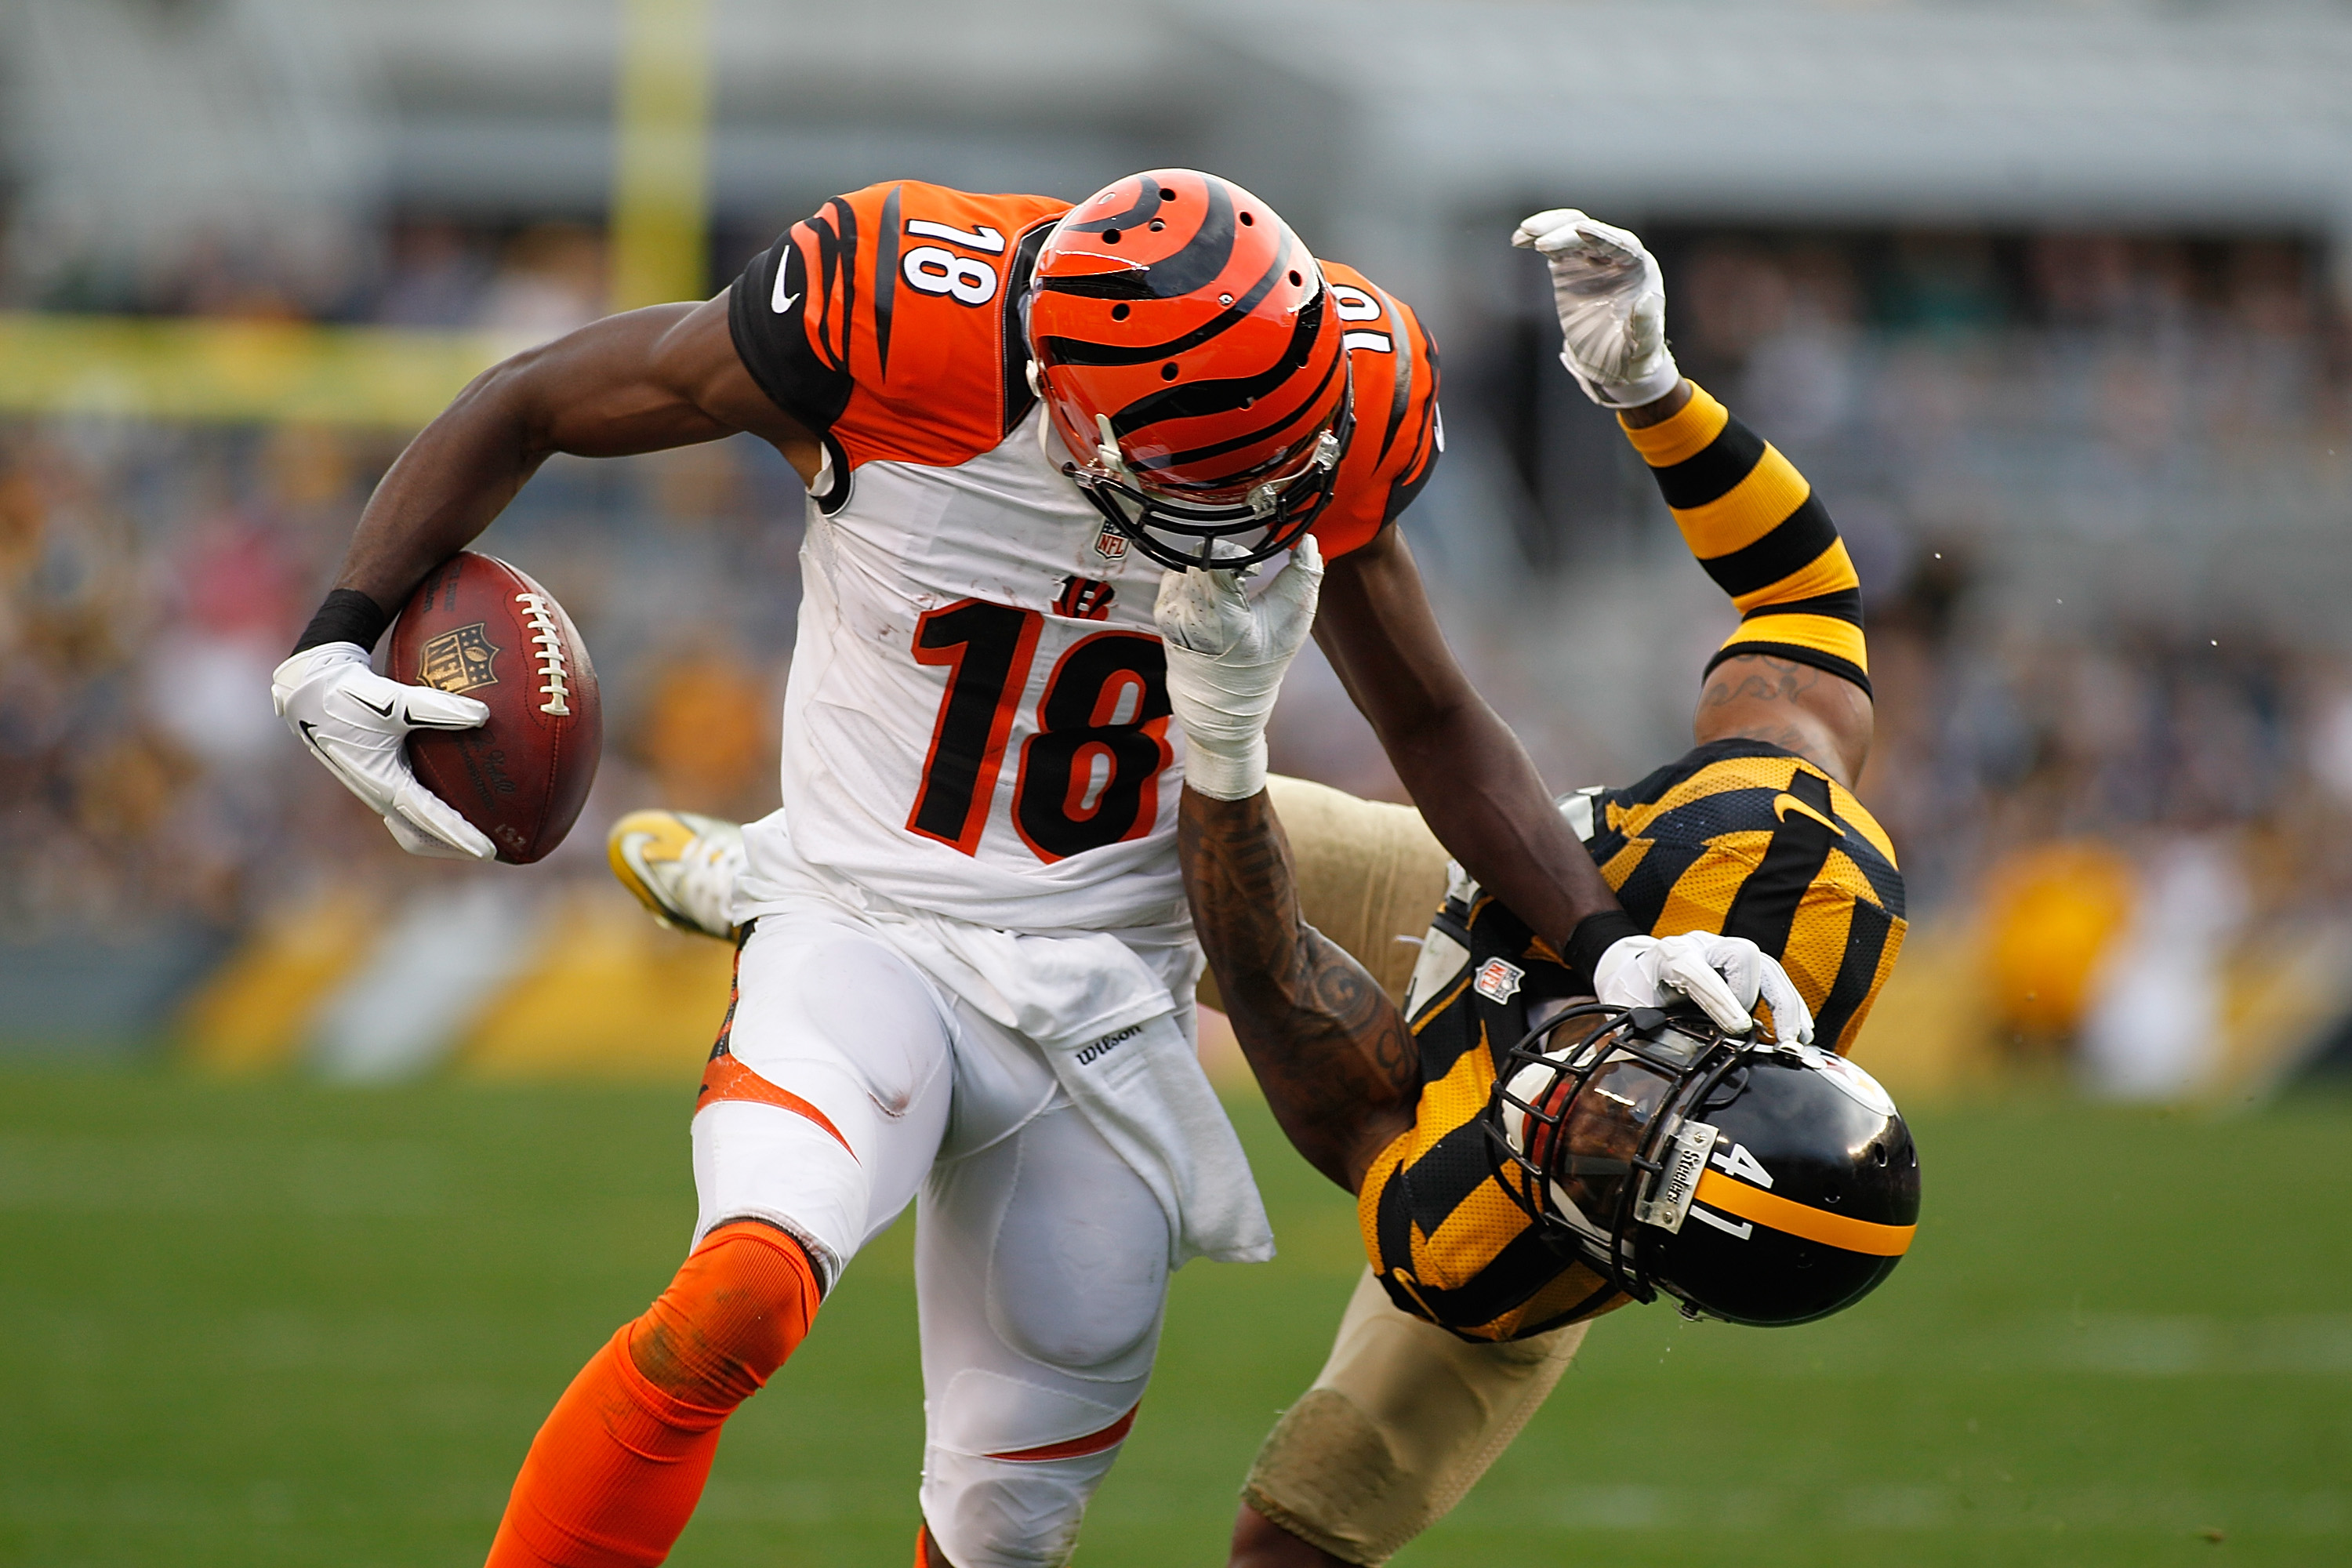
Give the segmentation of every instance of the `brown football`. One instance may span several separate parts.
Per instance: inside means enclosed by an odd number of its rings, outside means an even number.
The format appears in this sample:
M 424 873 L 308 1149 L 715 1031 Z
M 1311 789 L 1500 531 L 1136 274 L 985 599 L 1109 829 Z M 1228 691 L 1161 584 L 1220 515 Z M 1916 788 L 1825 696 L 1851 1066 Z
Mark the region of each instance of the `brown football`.
M 492 840 L 501 861 L 530 864 L 560 845 L 584 805 L 601 754 L 601 710 L 596 679 L 584 645 L 562 606 L 529 575 L 499 558 L 464 551 L 431 572 L 404 608 L 393 630 L 387 673 L 394 679 L 434 687 L 482 700 L 491 710 L 486 725 L 471 731 L 411 733 L 407 753 L 420 781 Z

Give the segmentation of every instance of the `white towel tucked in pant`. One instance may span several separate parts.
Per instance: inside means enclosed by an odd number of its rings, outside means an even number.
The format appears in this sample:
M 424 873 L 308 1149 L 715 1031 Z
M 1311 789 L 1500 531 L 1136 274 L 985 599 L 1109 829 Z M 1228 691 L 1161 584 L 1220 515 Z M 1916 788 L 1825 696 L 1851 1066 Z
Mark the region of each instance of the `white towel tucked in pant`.
M 1197 1060 L 1191 1007 L 1202 962 L 1187 921 L 1139 931 L 1037 934 L 987 928 L 900 906 L 794 856 L 783 865 L 776 856 L 740 883 L 735 918 L 743 921 L 797 894 L 815 892 L 856 910 L 937 982 L 989 1019 L 1032 1039 L 1045 1051 L 1067 1095 L 1160 1200 L 1171 1220 L 1175 1267 L 1198 1255 L 1223 1261 L 1264 1261 L 1275 1254 L 1271 1228 L 1240 1142 Z

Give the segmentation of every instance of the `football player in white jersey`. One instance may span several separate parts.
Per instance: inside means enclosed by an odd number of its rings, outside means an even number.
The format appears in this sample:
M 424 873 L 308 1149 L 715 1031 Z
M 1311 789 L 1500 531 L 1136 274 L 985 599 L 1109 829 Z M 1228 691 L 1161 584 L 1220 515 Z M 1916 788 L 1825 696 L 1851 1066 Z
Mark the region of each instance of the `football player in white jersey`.
M 838 198 L 782 237 L 719 299 L 614 316 L 486 372 L 409 447 L 372 498 L 329 599 L 274 680 L 278 705 L 413 851 L 490 858 L 488 841 L 406 773 L 400 721 L 369 702 L 368 649 L 424 574 L 481 531 L 547 456 L 641 453 L 751 431 L 779 447 L 811 491 L 798 641 L 785 709 L 781 810 L 749 827 L 729 921 L 741 930 L 734 996 L 691 1123 L 699 1211 L 688 1258 L 662 1296 L 589 1361 L 532 1442 L 489 1555 L 494 1565 L 660 1563 L 696 1504 L 725 1417 L 784 1361 L 857 1248 L 914 1201 L 927 1424 L 918 1562 L 989 1568 L 1059 1564 L 1137 1410 L 1154 1356 L 1168 1274 L 1189 1258 L 1263 1258 L 1272 1242 L 1245 1161 L 1192 1056 L 1190 1003 L 1200 969 L 1172 847 L 1182 757 L 1151 607 L 1163 570 L 1289 559 L 1263 592 L 1316 633 L 1447 849 L 1586 975 L 1619 943 L 1652 943 L 1622 910 L 1509 731 L 1469 688 L 1441 638 L 1394 521 L 1441 451 L 1435 353 L 1411 310 L 1356 272 L 1313 258 L 1264 202 L 1216 177 L 1171 169 L 1124 178 L 1079 205 L 893 182 Z M 1726 943 L 1675 977 L 1732 1026 L 1756 999 L 1753 944 Z M 461 726 L 479 705 L 429 693 L 400 713 Z M 1658 999 L 1660 965 L 1619 955 L 1629 1003 Z M 1223 774 L 1252 759 L 1204 752 L 1198 765 Z

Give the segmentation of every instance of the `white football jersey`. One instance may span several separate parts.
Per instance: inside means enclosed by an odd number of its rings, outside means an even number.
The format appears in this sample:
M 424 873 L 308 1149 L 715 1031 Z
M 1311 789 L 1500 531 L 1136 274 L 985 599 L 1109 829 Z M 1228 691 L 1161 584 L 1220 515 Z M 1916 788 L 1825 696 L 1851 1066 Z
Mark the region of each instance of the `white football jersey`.
M 730 298 L 734 341 L 748 370 L 781 407 L 824 439 L 827 456 L 811 498 L 797 644 L 784 707 L 781 812 L 746 829 L 745 914 L 796 858 L 901 906 L 999 929 L 1039 932 L 1129 929 L 1181 920 L 1185 906 L 1173 846 L 1183 745 L 1172 721 L 1152 609 L 1161 569 L 1103 522 L 1039 440 L 1045 418 L 1027 385 L 1018 305 L 1036 248 L 1068 204 L 1033 196 L 975 195 L 904 181 L 838 197 L 751 262 Z M 1437 458 L 1434 356 L 1411 313 L 1348 268 L 1324 264 L 1347 319 L 1358 427 L 1315 531 L 1328 559 L 1367 542 L 1417 490 Z
M 1005 930 L 1100 930 L 1160 923 L 1180 917 L 1183 896 L 1171 847 L 1183 741 L 1171 721 L 1151 607 L 1161 569 L 1110 531 L 1040 450 L 1035 409 L 995 449 L 951 468 L 879 460 L 860 467 L 846 502 L 828 516 L 813 504 L 802 555 L 803 596 L 783 721 L 782 813 L 746 831 L 753 876 L 787 823 L 797 855 L 901 904 Z

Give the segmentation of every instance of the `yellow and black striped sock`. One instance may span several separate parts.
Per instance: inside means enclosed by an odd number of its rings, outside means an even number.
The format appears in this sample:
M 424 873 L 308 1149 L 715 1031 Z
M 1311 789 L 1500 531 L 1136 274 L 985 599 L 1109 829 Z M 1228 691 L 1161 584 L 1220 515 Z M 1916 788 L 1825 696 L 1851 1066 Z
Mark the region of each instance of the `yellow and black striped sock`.
M 1784 658 L 1831 671 L 1869 690 L 1859 581 L 1844 544 L 1809 483 L 1781 454 L 1729 415 L 1723 405 L 1694 383 L 1689 404 L 1666 421 L 1625 432 L 1648 463 L 1692 552 L 1742 613 L 1742 623 L 1708 662 L 1708 671 L 1727 658 L 1754 654 Z

